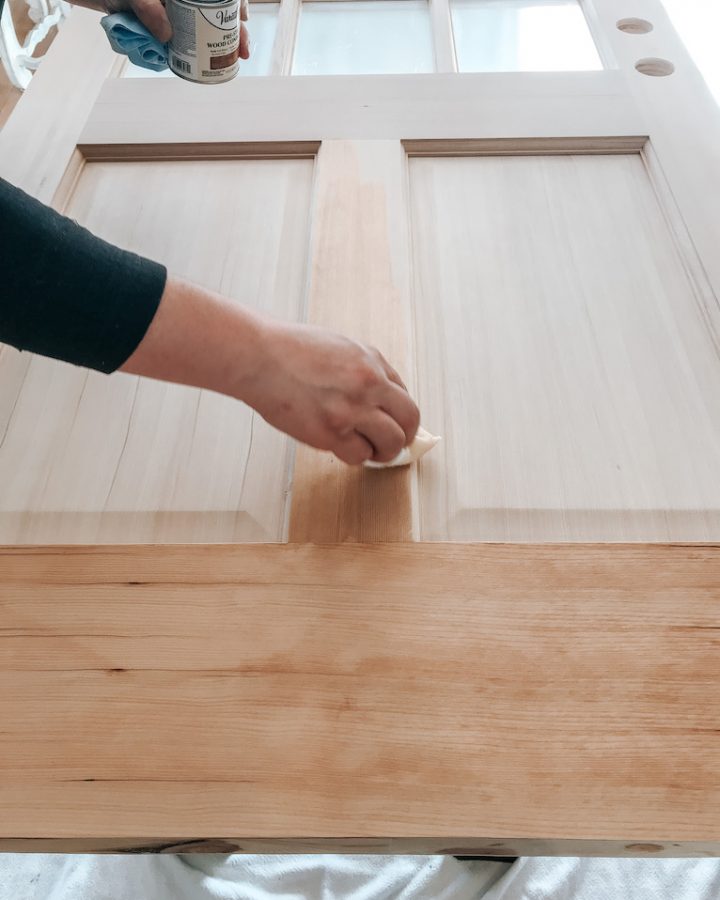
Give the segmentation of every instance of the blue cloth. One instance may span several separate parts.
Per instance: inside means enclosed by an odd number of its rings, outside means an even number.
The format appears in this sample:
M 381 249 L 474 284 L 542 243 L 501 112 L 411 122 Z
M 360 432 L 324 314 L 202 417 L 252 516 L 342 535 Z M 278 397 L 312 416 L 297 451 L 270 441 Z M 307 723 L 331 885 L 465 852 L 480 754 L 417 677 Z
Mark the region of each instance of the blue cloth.
M 167 45 L 162 43 L 150 33 L 133 13 L 115 13 L 101 18 L 101 24 L 107 35 L 112 49 L 117 53 L 126 55 L 133 64 L 157 72 L 162 71 L 168 67 L 168 54 Z

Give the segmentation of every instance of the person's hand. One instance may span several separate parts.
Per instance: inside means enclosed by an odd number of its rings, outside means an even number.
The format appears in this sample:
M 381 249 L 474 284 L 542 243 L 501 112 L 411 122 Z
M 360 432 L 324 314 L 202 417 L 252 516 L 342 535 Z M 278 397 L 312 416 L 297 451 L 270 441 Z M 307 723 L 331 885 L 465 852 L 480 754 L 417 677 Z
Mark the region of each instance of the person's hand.
M 110 14 L 118 12 L 133 12 L 140 22 L 162 43 L 168 43 L 172 34 L 172 29 L 162 0 L 72 0 L 73 4 L 98 10 Z M 240 24 L 240 59 L 248 59 L 250 55 L 248 30 L 245 25 Z M 240 17 L 242 23 L 248 20 L 248 0 L 241 0 Z
M 295 438 L 316 448 L 331 451 L 347 464 L 359 464 L 366 460 L 388 462 L 413 440 L 419 424 L 419 412 L 398 374 L 378 351 L 317 327 L 267 321 L 261 332 L 257 365 L 250 378 L 239 388 L 238 395 L 261 414 L 269 423 Z
M 378 351 L 321 328 L 272 320 L 224 297 L 170 275 L 154 318 L 141 342 L 121 368 L 125 372 L 214 390 L 247 403 L 272 425 L 310 446 L 331 451 L 348 464 L 391 461 L 416 435 L 420 416 L 400 377 Z
M 97 0 L 97 7 L 111 14 L 121 12 L 132 12 L 143 25 L 162 43 L 168 43 L 172 34 L 172 29 L 165 8 L 164 3 L 159 0 Z
M 240 47 L 239 54 L 241 59 L 246 60 L 250 58 L 250 45 L 248 29 L 244 24 L 240 24 Z M 241 23 L 248 21 L 249 7 L 249 0 L 241 0 L 240 13 Z

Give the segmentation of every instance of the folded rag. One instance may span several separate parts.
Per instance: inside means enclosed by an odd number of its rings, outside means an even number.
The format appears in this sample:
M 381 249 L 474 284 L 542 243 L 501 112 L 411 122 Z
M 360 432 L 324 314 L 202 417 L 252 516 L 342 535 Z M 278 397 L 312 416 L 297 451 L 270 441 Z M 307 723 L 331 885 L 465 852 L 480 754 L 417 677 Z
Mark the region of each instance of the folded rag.
M 168 67 L 168 54 L 167 45 L 162 43 L 150 33 L 140 21 L 132 13 L 115 13 L 101 18 L 101 24 L 107 35 L 112 49 L 117 53 L 126 55 L 133 64 L 157 72 L 162 71 Z
M 370 461 L 365 461 L 364 465 L 369 468 L 376 468 L 380 469 L 393 467 L 404 466 L 416 461 L 422 457 L 438 443 L 440 442 L 441 438 L 431 434 L 420 426 L 412 443 L 403 449 L 391 460 L 385 463 L 381 463 Z

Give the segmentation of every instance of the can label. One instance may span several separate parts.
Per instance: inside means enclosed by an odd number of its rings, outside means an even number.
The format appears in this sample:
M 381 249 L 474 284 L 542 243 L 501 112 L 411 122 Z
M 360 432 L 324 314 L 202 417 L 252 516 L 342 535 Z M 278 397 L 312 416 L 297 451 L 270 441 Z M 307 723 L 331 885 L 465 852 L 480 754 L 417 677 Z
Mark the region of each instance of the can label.
M 239 0 L 166 0 L 166 9 L 173 31 L 169 47 L 169 66 L 174 73 L 186 79 L 202 83 L 214 83 L 228 81 L 236 76 L 239 64 Z

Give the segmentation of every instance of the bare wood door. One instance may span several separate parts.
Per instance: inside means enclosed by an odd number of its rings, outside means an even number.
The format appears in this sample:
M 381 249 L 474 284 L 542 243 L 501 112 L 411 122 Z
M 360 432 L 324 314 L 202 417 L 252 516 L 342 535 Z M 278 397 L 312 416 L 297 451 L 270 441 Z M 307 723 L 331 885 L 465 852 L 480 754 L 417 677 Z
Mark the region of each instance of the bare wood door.
M 622 0 L 577 6 L 598 66 L 582 72 L 463 72 L 462 6 L 431 1 L 432 59 L 415 74 L 303 74 L 303 23 L 319 6 L 282 0 L 267 74 L 208 88 L 170 79 L 132 77 L 105 46 L 94 15 L 76 12 L 0 139 L 3 174 L 109 239 L 166 262 L 175 272 L 281 316 L 327 325 L 379 346 L 408 380 L 428 426 L 444 440 L 415 470 L 376 472 L 349 469 L 325 454 L 293 446 L 248 409 L 221 396 L 117 374 L 109 378 L 3 348 L 0 355 L 0 541 L 6 544 L 7 612 L 18 631 L 2 658 L 12 696 L 5 715 L 16 724 L 7 805 L 17 817 L 28 794 L 17 749 L 51 739 L 63 759 L 78 758 L 61 720 L 20 722 L 19 709 L 43 710 L 49 684 L 62 671 L 61 710 L 84 695 L 97 752 L 66 772 L 69 787 L 55 783 L 49 751 L 35 751 L 37 797 L 55 797 L 54 834 L 41 834 L 31 811 L 2 838 L 77 837 L 82 847 L 137 846 L 137 839 L 262 839 L 359 837 L 376 846 L 463 847 L 570 852 L 570 840 L 587 839 L 586 850 L 656 852 L 715 850 L 718 804 L 716 659 L 708 617 L 719 608 L 714 547 L 690 548 L 645 588 L 634 581 L 626 609 L 617 573 L 671 558 L 666 543 L 720 539 L 720 255 L 720 210 L 709 199 L 720 192 L 720 116 L 656 0 L 636 2 L 630 22 Z M 347 677 L 349 703 L 365 710 L 350 727 L 362 747 L 357 758 L 330 731 L 298 770 L 281 752 L 279 720 L 266 720 L 256 748 L 303 779 L 323 760 L 338 777 L 349 775 L 347 804 L 331 799 L 330 783 L 313 782 L 312 802 L 336 804 L 327 818 L 232 816 L 250 796 L 228 771 L 247 762 L 247 750 L 225 753 L 229 732 L 198 762 L 187 748 L 172 756 L 176 776 L 208 784 L 217 766 L 233 784 L 222 812 L 191 825 L 194 794 L 154 786 L 183 824 L 144 817 L 139 786 L 162 778 L 143 750 L 178 724 L 176 699 L 211 700 L 200 653 L 181 662 L 182 637 L 158 622 L 154 610 L 173 565 L 202 586 L 227 551 L 207 544 L 324 543 L 305 560 L 291 547 L 240 549 L 230 580 L 266 583 L 257 565 L 307 564 L 322 587 L 321 639 L 360 641 L 354 664 L 341 654 L 324 674 Z M 286 628 L 262 633 L 261 662 L 248 661 L 256 639 L 245 635 L 219 662 L 225 682 L 245 697 L 261 674 L 258 705 L 280 703 L 287 723 L 293 699 L 317 725 L 336 701 L 297 662 L 320 665 L 308 638 L 309 607 L 279 606 Z M 453 658 L 464 630 L 496 661 L 495 678 L 515 697 L 514 720 L 504 725 L 505 693 L 480 690 L 483 720 L 470 716 L 460 681 L 484 684 L 464 650 L 433 697 L 448 712 L 426 736 L 431 750 L 417 762 L 418 720 L 433 716 L 410 686 L 435 680 L 422 655 Z M 131 596 L 154 640 L 107 641 L 91 626 L 69 655 L 57 642 L 73 618 L 86 623 L 95 593 L 74 588 L 97 553 L 113 574 L 106 599 L 113 617 Z M 541 721 L 523 719 L 521 695 L 543 697 L 555 722 L 573 707 L 568 684 L 603 684 L 615 705 L 592 699 L 534 753 Z M 122 755 L 111 749 L 100 705 L 116 701 L 125 710 L 136 692 L 165 704 L 158 721 L 145 706 Z M 465 816 L 458 808 L 430 809 L 419 795 L 441 769 L 447 786 L 459 791 L 473 770 L 486 791 Z M 237 587 L 210 591 L 207 640 L 217 640 L 227 602 L 235 615 L 250 602 Z M 588 652 L 557 660 L 558 645 L 541 624 L 553 597 L 561 598 L 565 618 L 553 626 Z M 119 844 L 96 811 L 116 795 L 96 777 L 130 791 Z M 361 809 L 380 810 L 395 771 L 418 802 L 362 824 Z M 523 615 L 498 646 L 501 614 L 483 621 L 489 597 L 514 597 Z M 426 558 L 448 573 L 454 560 L 468 580 L 432 588 L 430 609 L 417 600 L 429 578 Z M 374 610 L 374 618 L 357 622 L 331 602 L 338 585 Z M 43 610 L 46 668 L 24 613 L 33 597 Z M 262 765 L 251 778 L 255 802 L 286 790 Z M 538 570 L 538 589 L 514 582 L 503 553 Z M 417 638 L 408 656 L 379 640 L 385 627 Z M 133 574 L 148 554 L 158 559 L 144 601 Z M 459 626 L 421 640 L 445 602 Z M 551 794 L 576 751 L 584 753 L 565 793 Z M 396 584 L 399 619 L 381 603 L 383 583 Z M 639 705 L 621 697 L 628 686 L 656 687 Z M 684 724 L 677 740 L 666 733 L 682 695 Z M 62 803 L 81 794 L 87 814 L 73 821 Z M 615 785 L 625 798 L 613 814 L 600 798 Z M 271 668 L 278 658 L 293 693 L 282 695 Z M 399 706 L 382 706 L 387 665 Z M 70 613 L 42 605 L 48 593 L 68 598 Z M 657 610 L 662 627 L 637 621 L 638 609 Z M 12 550 L 27 545 L 92 545 L 86 549 Z M 660 604 L 671 592 L 687 599 L 687 611 Z M 394 743 L 391 724 L 404 704 L 409 712 Z M 518 664 L 538 641 L 532 676 Z M 507 788 L 509 771 L 523 772 L 523 792 Z M 483 745 L 488 729 L 499 735 L 500 754 Z M 400 544 L 348 552 L 336 544 Z M 158 543 L 204 544 L 163 554 Z M 627 541 L 659 543 L 658 548 L 611 548 Z M 656 765 L 641 784 L 636 771 L 650 757 Z M 383 578 L 369 580 L 368 559 L 377 559 Z M 608 641 L 596 654 L 591 637 L 600 628 Z M 691 810 L 700 771 L 705 799 Z M 530 791 L 535 805 L 529 820 L 520 800 Z M 591 796 L 585 815 L 560 822 Z M 579 609 L 578 591 L 589 591 L 590 610 Z M 274 589 L 286 594 L 291 582 L 279 575 Z M 476 578 L 479 595 L 461 602 Z M 580 545 L 543 550 L 545 541 Z M 163 682 L 157 667 L 178 672 Z M 490 551 L 475 542 L 507 544 Z

